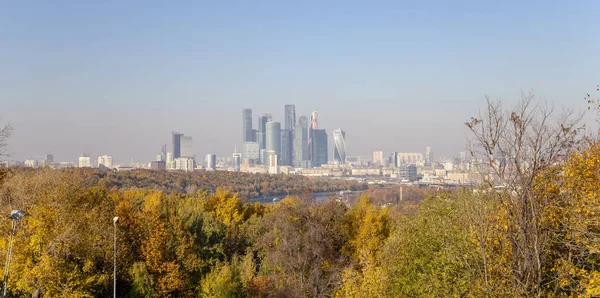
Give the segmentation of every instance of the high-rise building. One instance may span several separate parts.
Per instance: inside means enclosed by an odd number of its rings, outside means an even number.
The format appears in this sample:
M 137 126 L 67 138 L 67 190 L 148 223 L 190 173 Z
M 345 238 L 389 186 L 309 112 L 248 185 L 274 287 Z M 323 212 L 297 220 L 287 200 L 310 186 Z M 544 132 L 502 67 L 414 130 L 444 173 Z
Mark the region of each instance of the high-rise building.
M 342 129 L 338 129 L 333 131 L 334 147 L 334 161 L 339 164 L 341 164 L 345 163 L 346 159 L 346 150 L 345 137 L 345 133 Z
M 259 144 L 259 149 L 266 149 L 266 123 L 272 121 L 272 115 L 267 113 L 262 115 L 258 117 L 258 126 L 257 137 L 257 141 Z
M 399 167 L 399 177 L 404 180 L 409 180 L 407 181 L 413 182 L 417 180 L 417 169 L 415 165 L 408 165 L 404 164 Z
M 270 121 L 272 122 L 267 122 L 266 127 L 266 150 L 270 150 L 274 151 L 277 156 L 280 156 L 281 150 L 281 127 L 279 122 Z M 266 162 L 269 160 L 265 158 Z
M 82 168 L 85 167 L 91 167 L 91 160 L 89 156 L 84 153 L 84 154 L 81 155 L 78 160 L 78 167 Z
M 105 167 L 111 169 L 112 167 L 112 157 L 108 155 L 103 155 L 98 157 L 98 167 L 104 166 Z
M 175 165 L 173 155 L 171 152 L 167 152 L 166 159 L 166 169 L 174 169 L 175 167 Z
M 162 161 L 165 161 L 166 163 L 167 146 L 168 145 L 164 144 L 162 146 L 161 144 L 160 159 L 158 160 Z
M 311 115 L 311 119 L 309 131 L 309 137 L 308 141 L 309 155 L 308 159 L 312 161 L 313 159 L 313 149 L 312 151 L 313 145 L 313 130 L 319 129 L 318 128 L 318 113 L 317 111 L 313 111 Z
M 311 129 L 311 138 L 312 142 L 311 147 L 311 157 L 312 167 L 318 167 L 322 165 L 328 163 L 328 138 L 325 129 Z
M 247 164 L 255 164 L 259 162 L 259 153 L 260 151 L 258 142 L 245 142 L 244 145 L 243 157 Z
M 429 166 L 430 165 L 433 163 L 433 152 L 431 151 L 431 147 L 427 146 L 425 150 L 425 157 L 424 155 L 425 160 L 425 164 Z
M 281 153 L 279 159 L 279 164 L 282 165 L 292 165 L 293 161 L 293 134 L 291 130 L 284 129 L 286 130 L 281 130 Z
M 181 145 L 181 136 L 183 136 L 183 134 L 172 131 L 172 140 L 173 146 L 172 144 L 173 152 L 173 159 L 176 159 L 180 157 L 181 155 L 180 147 Z
M 189 137 L 182 135 L 180 137 L 180 157 L 188 157 L 186 158 L 194 157 L 193 150 L 193 141 L 192 137 Z
M 195 167 L 196 167 L 196 163 L 194 158 L 186 157 L 182 157 L 174 159 L 175 169 L 179 170 L 188 171 L 194 171 Z
M 373 154 L 373 158 L 372 162 L 374 166 L 382 165 L 384 164 L 383 159 L 384 161 L 383 155 L 383 151 L 374 151 Z
M 294 131 L 296 124 L 296 119 L 295 106 L 293 105 L 285 105 L 285 129 L 288 130 Z
M 308 119 L 305 115 L 298 118 L 298 124 L 296 127 L 294 135 L 294 167 L 306 167 L 306 163 L 309 159 L 308 141 L 309 129 Z
M 252 119 L 252 110 L 250 109 L 243 109 L 243 142 L 254 142 L 253 136 Z
M 399 167 L 401 163 L 398 152 L 394 152 L 390 154 L 389 162 L 390 166 L 395 167 Z
M 216 170 L 216 155 L 214 154 L 208 154 L 207 153 L 205 162 L 206 164 L 206 169 L 212 170 Z
M 268 163 L 269 167 L 268 172 L 271 174 L 278 174 L 278 157 L 272 150 L 268 150 L 268 154 L 267 152 L 268 158 Z
M 234 170 L 236 171 L 240 171 L 240 169 L 242 161 L 242 154 L 240 153 L 234 152 L 232 156 L 232 161 Z M 238 150 L 233 150 L 236 151 Z

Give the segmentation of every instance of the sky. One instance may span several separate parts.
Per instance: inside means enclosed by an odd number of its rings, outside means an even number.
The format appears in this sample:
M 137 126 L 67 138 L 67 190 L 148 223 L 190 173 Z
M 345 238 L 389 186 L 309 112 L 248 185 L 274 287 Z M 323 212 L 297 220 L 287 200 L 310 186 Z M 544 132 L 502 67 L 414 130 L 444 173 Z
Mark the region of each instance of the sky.
M 583 96 L 594 91 L 599 83 L 600 41 L 598 37 L 600 1 L 201 1 L 24 1 L 0 2 L 0 121 L 15 127 L 8 146 L 14 160 L 53 152 L 55 160 L 75 161 L 82 152 L 95 156 L 109 153 L 116 162 L 153 161 L 164 143 L 171 151 L 171 131 L 177 131 L 193 137 L 196 156 L 215 153 L 219 156 L 230 156 L 236 146 L 242 150 L 242 108 L 252 108 L 255 128 L 258 114 L 271 112 L 275 121 L 283 121 L 284 104 L 295 104 L 297 116 L 319 111 L 320 127 L 327 129 L 331 143 L 332 130 L 339 128 L 345 130 L 348 155 L 372 156 L 372 151 L 416 152 L 430 145 L 436 156 L 453 156 L 464 149 L 468 133 L 463 123 L 485 106 L 485 95 L 505 101 L 509 106 L 517 101 L 522 91 L 530 92 L 560 108 L 587 109 Z

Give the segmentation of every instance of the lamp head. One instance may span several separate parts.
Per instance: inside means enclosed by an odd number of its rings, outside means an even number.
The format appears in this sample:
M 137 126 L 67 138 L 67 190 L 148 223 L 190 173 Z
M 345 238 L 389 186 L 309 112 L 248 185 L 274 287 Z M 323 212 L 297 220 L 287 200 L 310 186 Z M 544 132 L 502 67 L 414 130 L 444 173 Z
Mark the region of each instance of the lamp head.
M 118 217 L 114 217 L 113 219 L 113 223 L 117 223 L 118 219 L 120 218 Z

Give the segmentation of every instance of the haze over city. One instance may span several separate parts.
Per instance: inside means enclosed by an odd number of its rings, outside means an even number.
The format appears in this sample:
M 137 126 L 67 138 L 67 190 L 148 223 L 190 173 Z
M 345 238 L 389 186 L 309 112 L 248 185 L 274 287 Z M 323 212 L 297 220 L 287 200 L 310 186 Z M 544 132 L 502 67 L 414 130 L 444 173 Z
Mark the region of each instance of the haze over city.
M 582 97 L 598 84 L 596 73 L 600 63 L 596 56 L 600 48 L 597 36 L 599 3 L 592 1 L 553 3 L 543 2 L 461 3 L 319 2 L 152 3 L 144 2 L 19 2 L 4 3 L 0 16 L 0 97 L 2 122 L 10 122 L 14 128 L 8 148 L 14 160 L 52 152 L 57 160 L 75 160 L 83 151 L 92 155 L 111 154 L 116 161 L 153 161 L 162 144 L 171 144 L 171 131 L 178 131 L 194 138 L 194 153 L 201 157 L 208 152 L 230 157 L 234 147 L 242 148 L 242 108 L 253 108 L 255 127 L 258 114 L 271 113 L 275 121 L 283 122 L 285 104 L 294 104 L 298 117 L 318 110 L 320 125 L 331 135 L 333 129 L 341 128 L 345 131 L 348 155 L 369 156 L 375 151 L 422 151 L 430 145 L 438 156 L 451 156 L 464 149 L 466 133 L 463 123 L 485 105 L 485 94 L 511 103 L 517 101 L 521 90 L 530 91 L 558 106 L 583 110 L 588 107 Z

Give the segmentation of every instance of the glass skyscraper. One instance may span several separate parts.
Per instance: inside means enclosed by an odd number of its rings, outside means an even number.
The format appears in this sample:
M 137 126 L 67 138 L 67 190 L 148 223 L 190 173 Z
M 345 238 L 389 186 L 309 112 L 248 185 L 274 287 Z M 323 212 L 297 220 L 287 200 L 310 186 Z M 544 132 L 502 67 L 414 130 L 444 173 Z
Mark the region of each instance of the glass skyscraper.
M 311 137 L 310 135 L 311 143 L 311 161 L 313 167 L 318 167 L 322 165 L 328 163 L 328 139 L 326 131 L 323 129 L 311 129 L 310 131 Z
M 279 160 L 281 152 L 281 126 L 279 122 L 270 121 L 266 123 L 266 150 L 270 150 L 274 152 L 278 157 Z
M 172 132 L 173 154 L 173 159 L 178 158 L 181 156 L 181 136 L 183 136 L 183 134 L 175 132 Z
M 254 142 L 254 135 L 252 125 L 252 110 L 250 109 L 243 109 L 243 142 L 241 143 L 250 142 Z
M 345 137 L 345 133 L 342 129 L 338 129 L 333 131 L 334 147 L 334 159 L 336 163 L 341 163 L 339 164 L 345 163 L 346 159 L 346 150 Z

